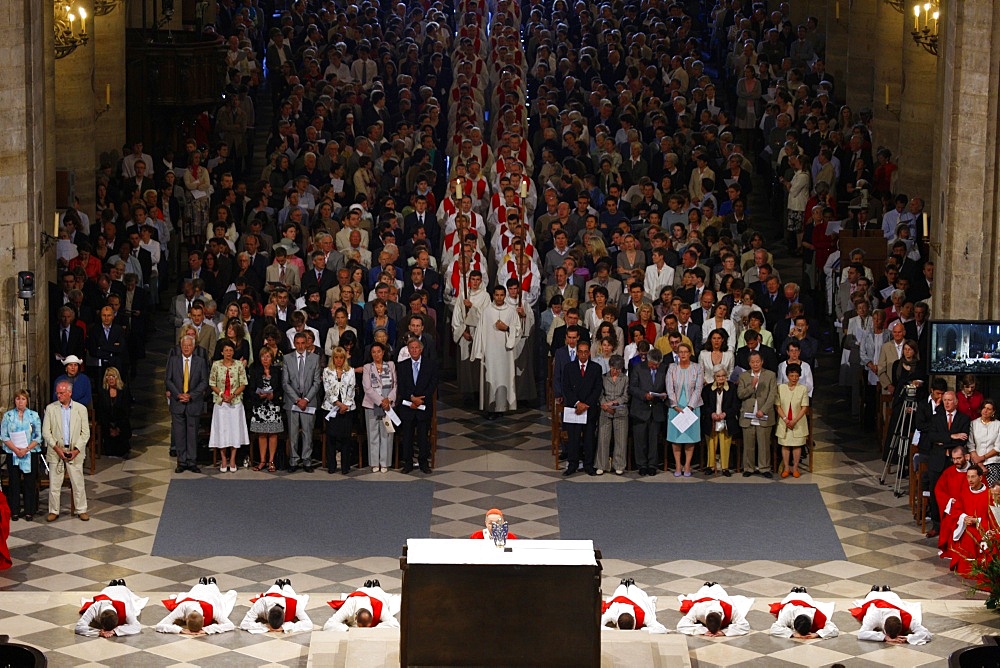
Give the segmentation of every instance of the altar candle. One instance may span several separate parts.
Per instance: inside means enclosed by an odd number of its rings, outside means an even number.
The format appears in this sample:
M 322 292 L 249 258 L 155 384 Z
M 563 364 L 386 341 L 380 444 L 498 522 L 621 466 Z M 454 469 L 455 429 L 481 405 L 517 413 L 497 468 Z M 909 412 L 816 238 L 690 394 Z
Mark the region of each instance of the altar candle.
M 461 200 L 463 196 L 463 187 L 461 179 L 455 179 L 455 193 L 457 199 Z
M 528 185 L 526 180 L 522 180 L 520 184 L 520 196 L 523 198 L 527 197 L 528 191 Z
M 914 6 L 914 32 L 919 31 L 919 18 L 921 9 L 919 4 Z
M 890 104 L 890 96 L 889 83 L 885 84 L 885 104 L 886 108 L 888 108 Z
M 53 236 L 59 238 L 60 219 L 60 215 L 57 210 L 54 215 L 54 229 Z
M 838 22 L 840 19 L 840 4 L 839 0 L 835 3 L 835 18 Z
M 106 87 L 106 107 L 110 107 L 111 97 L 111 84 L 107 82 Z

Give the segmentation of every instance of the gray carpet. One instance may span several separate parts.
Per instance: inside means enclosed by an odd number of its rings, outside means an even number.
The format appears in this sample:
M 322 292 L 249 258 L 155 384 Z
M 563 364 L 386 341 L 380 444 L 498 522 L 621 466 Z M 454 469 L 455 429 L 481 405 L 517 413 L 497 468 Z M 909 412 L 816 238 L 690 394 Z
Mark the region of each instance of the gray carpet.
M 846 556 L 817 486 L 796 484 L 644 484 L 610 485 L 594 483 L 558 484 L 557 498 L 561 539 L 592 539 L 604 557 L 621 559 L 694 560 L 844 560 Z
M 152 549 L 153 556 L 178 557 L 205 557 L 218 555 L 252 557 L 313 556 L 327 558 L 355 556 L 399 556 L 407 538 L 429 538 L 434 485 L 427 481 L 397 482 L 375 482 L 351 480 L 225 480 L 202 478 L 171 481 Z

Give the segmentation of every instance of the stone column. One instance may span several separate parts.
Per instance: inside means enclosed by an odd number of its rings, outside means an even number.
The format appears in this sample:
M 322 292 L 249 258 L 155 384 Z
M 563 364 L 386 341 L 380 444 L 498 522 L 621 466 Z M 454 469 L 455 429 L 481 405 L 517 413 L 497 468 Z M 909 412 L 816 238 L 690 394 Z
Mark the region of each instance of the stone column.
M 902 51 L 907 45 L 903 42 L 904 36 L 900 31 L 899 24 L 906 25 L 906 16 L 879 0 L 873 26 L 871 46 L 874 58 L 872 64 L 874 77 L 871 107 L 874 113 L 872 128 L 874 147 L 885 146 L 896 156 L 899 148 L 899 138 L 901 98 L 901 85 L 903 81 Z M 886 105 L 886 86 L 888 86 L 889 96 L 888 109 Z
M 935 61 L 939 71 L 936 93 L 931 102 L 936 105 L 935 150 L 923 150 L 924 159 L 933 161 L 933 206 L 928 209 L 931 220 L 931 257 L 936 263 L 932 313 L 937 318 L 1000 319 L 1000 250 L 998 246 L 998 199 L 997 166 L 1000 160 L 997 142 L 998 126 L 998 102 L 991 88 L 1000 75 L 1000 45 L 992 38 L 1000 23 L 1000 6 L 989 0 L 948 0 L 942 4 L 943 26 L 940 56 Z
M 849 39 L 849 29 L 852 17 L 848 7 L 848 2 L 845 0 L 840 2 L 831 1 L 825 3 L 825 15 L 822 8 L 817 8 L 820 13 L 816 14 L 821 22 L 821 27 L 826 26 L 826 70 L 834 76 L 836 84 L 839 88 L 837 95 L 838 99 L 843 99 L 845 87 L 849 77 L 848 58 L 850 44 Z M 839 4 L 839 21 L 837 17 L 837 8 Z
M 81 208 L 89 217 L 92 224 L 96 221 L 95 208 L 95 115 L 96 108 L 94 72 L 94 58 L 93 17 L 88 17 L 88 30 L 92 36 L 88 43 L 79 47 L 66 57 L 56 60 L 55 71 L 55 112 L 56 170 L 68 170 L 73 180 L 73 193 L 81 200 Z
M 40 233 L 44 228 L 52 232 L 55 182 L 51 159 L 52 133 L 51 97 L 53 36 L 52 4 L 35 0 L 9 0 L 0 6 L 0 66 L 4 73 L 0 80 L 0 259 L 0 395 L 9 398 L 17 388 L 29 388 L 33 394 L 32 408 L 44 405 L 48 390 L 47 310 L 47 283 L 53 278 L 54 252 L 40 252 Z M 29 302 L 29 323 L 22 320 L 23 302 L 17 297 L 17 273 L 24 270 L 35 272 L 36 294 Z
M 897 182 L 897 191 L 913 196 L 922 196 L 930 202 L 937 199 L 931 196 L 932 162 L 928 153 L 927 138 L 933 136 L 936 115 L 939 109 L 939 101 L 935 95 L 938 59 L 915 43 L 911 36 L 913 17 L 911 13 L 898 30 L 902 37 L 902 59 L 899 138 L 897 149 L 899 172 Z
M 126 58 L 125 37 L 125 26 L 126 6 L 119 6 L 107 16 L 94 16 L 95 66 L 96 108 L 104 110 L 106 102 L 106 88 L 110 83 L 110 109 L 99 116 L 95 123 L 95 160 L 98 165 L 112 154 L 111 165 L 121 156 L 122 146 L 125 142 L 125 111 L 126 89 L 125 62 Z

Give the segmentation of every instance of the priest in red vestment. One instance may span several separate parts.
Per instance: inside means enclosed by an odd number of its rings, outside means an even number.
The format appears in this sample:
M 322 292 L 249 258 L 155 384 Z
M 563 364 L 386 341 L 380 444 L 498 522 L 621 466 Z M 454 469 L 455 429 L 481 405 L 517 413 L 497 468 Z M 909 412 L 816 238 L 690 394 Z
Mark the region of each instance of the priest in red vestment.
M 950 453 L 953 466 L 947 468 L 940 476 L 934 490 L 934 495 L 941 513 L 941 523 L 938 544 L 939 555 L 943 556 L 944 551 L 955 528 L 957 519 L 956 506 L 957 500 L 968 486 L 966 473 L 969 467 L 965 446 L 955 446 Z
M 948 537 L 948 543 L 942 556 L 951 560 L 950 568 L 966 576 L 980 555 L 980 543 L 985 532 L 995 524 L 991 511 L 991 496 L 985 482 L 985 473 L 981 466 L 972 464 L 966 474 L 968 483 L 956 502 L 953 512 L 956 516 L 953 530 Z
M 485 528 L 477 531 L 470 536 L 470 539 L 484 539 L 491 540 L 490 530 L 493 523 L 498 523 L 502 524 L 504 520 L 503 512 L 496 508 L 493 508 L 487 511 L 485 519 Z M 518 537 L 512 532 L 508 532 L 507 539 L 517 539 Z

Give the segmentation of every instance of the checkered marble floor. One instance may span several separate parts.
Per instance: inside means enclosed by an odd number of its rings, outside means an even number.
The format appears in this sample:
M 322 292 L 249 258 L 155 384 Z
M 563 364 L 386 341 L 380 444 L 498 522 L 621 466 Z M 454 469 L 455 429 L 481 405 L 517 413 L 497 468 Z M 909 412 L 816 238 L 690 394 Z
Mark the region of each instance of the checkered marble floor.
M 689 639 L 691 658 L 701 666 L 765 665 L 944 665 L 948 653 L 1000 628 L 1000 616 L 985 609 L 981 598 L 968 599 L 965 583 L 947 571 L 913 523 L 903 498 L 897 499 L 875 479 L 882 466 L 874 457 L 871 437 L 860 432 L 838 390 L 818 391 L 815 472 L 795 481 L 750 480 L 759 484 L 816 484 L 820 489 L 847 556 L 847 561 L 817 562 L 773 561 L 643 561 L 603 560 L 605 591 L 611 591 L 621 578 L 628 577 L 659 598 L 660 619 L 669 629 L 677 623 L 676 594 L 694 591 L 703 581 L 718 581 L 735 593 L 757 598 L 749 619 L 755 631 L 746 637 L 721 640 Z M 45 650 L 53 666 L 88 665 L 306 665 L 309 634 L 275 638 L 236 632 L 208 638 L 188 639 L 151 632 L 112 641 L 77 637 L 71 632 L 81 596 L 93 594 L 110 579 L 121 578 L 152 601 L 141 620 L 151 626 L 165 613 L 158 600 L 186 588 L 202 574 L 217 574 L 221 586 L 241 592 L 233 617 L 238 623 L 247 608 L 249 597 L 280 577 L 290 577 L 297 591 L 311 593 L 312 620 L 321 626 L 332 612 L 324 602 L 374 575 L 388 591 L 399 591 L 401 575 L 397 559 L 373 556 L 347 559 L 304 557 L 268 560 L 228 555 L 188 562 L 150 556 L 159 516 L 170 480 L 175 476 L 168 454 L 169 428 L 161 381 L 164 356 L 151 352 L 141 376 L 153 380 L 135 391 L 146 420 L 137 430 L 131 460 L 103 458 L 87 481 L 92 519 L 88 524 L 64 515 L 54 524 L 13 522 L 10 544 L 16 566 L 0 575 L 0 632 Z M 431 532 L 434 537 L 463 537 L 477 529 L 486 508 L 502 506 L 518 534 L 536 538 L 559 538 L 556 487 L 565 484 L 726 485 L 744 478 L 638 478 L 633 474 L 562 480 L 550 457 L 547 416 L 530 409 L 488 424 L 479 415 L 449 404 L 454 389 L 446 386 L 440 411 L 437 468 L 429 478 L 436 486 Z M 857 624 L 846 612 L 848 600 L 865 594 L 873 583 L 888 584 L 904 598 L 923 601 L 925 624 L 936 636 L 923 647 L 899 647 L 857 641 Z M 802 644 L 769 637 L 767 605 L 796 585 L 806 586 L 814 597 L 839 601 L 834 619 L 843 633 L 838 639 Z M 360 480 L 404 480 L 418 477 L 356 471 Z M 833 358 L 822 360 L 820 380 L 833 375 Z M 270 475 L 242 470 L 235 476 L 261 479 L 262 487 Z M 305 479 L 327 474 L 292 474 Z

